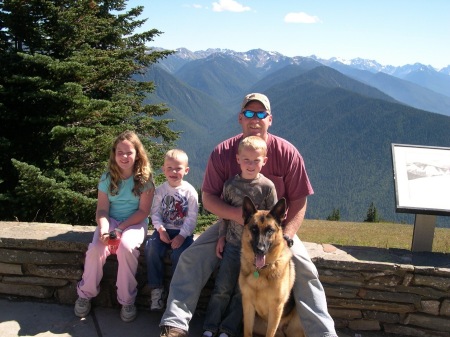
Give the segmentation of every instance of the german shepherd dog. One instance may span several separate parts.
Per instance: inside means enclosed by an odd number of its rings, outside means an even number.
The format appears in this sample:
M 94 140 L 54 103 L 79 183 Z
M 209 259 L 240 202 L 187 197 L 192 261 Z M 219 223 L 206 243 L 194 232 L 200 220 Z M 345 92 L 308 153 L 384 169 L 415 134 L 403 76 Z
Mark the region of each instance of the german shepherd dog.
M 244 228 L 242 236 L 241 261 L 239 284 L 242 295 L 244 332 L 244 337 L 250 337 L 254 334 L 269 337 L 279 336 L 298 337 L 305 336 L 295 305 L 292 293 L 292 289 L 295 277 L 295 271 L 291 252 L 283 236 L 283 229 L 281 224 L 286 212 L 286 200 L 282 197 L 270 211 L 258 211 L 249 197 L 245 196 L 243 202 L 243 208 Z

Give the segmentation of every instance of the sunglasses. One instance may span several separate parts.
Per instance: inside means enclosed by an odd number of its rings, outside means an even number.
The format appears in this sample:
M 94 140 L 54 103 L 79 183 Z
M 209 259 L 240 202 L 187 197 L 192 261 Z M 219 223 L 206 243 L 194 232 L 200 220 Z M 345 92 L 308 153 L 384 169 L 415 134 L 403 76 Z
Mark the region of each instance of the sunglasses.
M 265 111 L 255 112 L 250 110 L 246 110 L 242 112 L 245 117 L 250 119 L 251 118 L 252 118 L 256 115 L 258 119 L 264 119 L 269 115 L 271 115 L 267 112 Z

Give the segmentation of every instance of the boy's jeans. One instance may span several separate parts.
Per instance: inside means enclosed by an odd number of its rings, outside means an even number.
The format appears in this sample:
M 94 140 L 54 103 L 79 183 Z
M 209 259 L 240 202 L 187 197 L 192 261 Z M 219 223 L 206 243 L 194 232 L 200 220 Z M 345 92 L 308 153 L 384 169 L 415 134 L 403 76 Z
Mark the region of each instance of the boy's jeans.
M 201 291 L 219 262 L 219 258 L 215 254 L 216 243 L 218 236 L 218 224 L 216 223 L 201 234 L 189 248 L 185 250 L 180 259 L 172 279 L 166 308 L 159 326 L 172 326 L 188 331 L 190 321 L 195 310 Z M 296 280 L 294 284 L 294 294 L 297 309 L 299 313 L 307 336 L 312 337 L 336 336 L 334 322 L 328 312 L 325 293 L 321 283 L 318 278 L 318 272 L 311 260 L 305 247 L 296 235 L 291 250 L 294 255 L 294 260 L 296 272 Z
M 239 335 L 243 315 L 242 300 L 241 294 L 239 289 L 238 280 L 240 269 L 240 245 L 234 245 L 226 243 L 225 247 L 217 276 L 216 276 L 214 289 L 211 295 L 206 314 L 203 329 L 208 330 L 214 333 L 221 332 L 227 333 L 228 336 L 234 336 Z
M 163 260 L 168 249 L 172 249 L 170 245 L 160 240 L 160 234 L 155 230 L 147 240 L 145 248 L 145 254 L 147 266 L 147 274 L 148 286 L 151 288 L 162 288 L 164 285 L 163 281 L 164 275 L 164 264 Z M 180 256 L 193 242 L 193 235 L 192 235 L 185 238 L 185 240 L 179 248 L 172 250 L 170 256 L 172 267 L 172 274 L 173 274 L 178 263 Z M 179 234 L 180 230 L 172 229 L 166 229 L 166 230 L 171 240 Z

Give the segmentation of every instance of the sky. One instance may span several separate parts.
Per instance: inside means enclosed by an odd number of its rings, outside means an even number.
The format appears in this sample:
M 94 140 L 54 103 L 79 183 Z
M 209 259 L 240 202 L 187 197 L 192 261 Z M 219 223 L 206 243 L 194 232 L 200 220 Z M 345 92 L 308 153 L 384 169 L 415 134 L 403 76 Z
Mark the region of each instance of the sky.
M 148 19 L 141 28 L 145 30 L 156 29 L 164 33 L 156 37 L 150 46 L 169 49 L 186 48 L 192 51 L 205 50 L 209 48 L 231 49 L 240 53 L 255 49 L 278 52 L 289 57 L 314 55 L 323 59 L 335 57 L 346 60 L 357 58 L 374 60 L 383 65 L 401 66 L 408 64 L 421 63 L 439 69 L 450 65 L 450 0 L 238 0 L 128 0 L 127 8 L 144 6 L 144 10 L 139 19 Z

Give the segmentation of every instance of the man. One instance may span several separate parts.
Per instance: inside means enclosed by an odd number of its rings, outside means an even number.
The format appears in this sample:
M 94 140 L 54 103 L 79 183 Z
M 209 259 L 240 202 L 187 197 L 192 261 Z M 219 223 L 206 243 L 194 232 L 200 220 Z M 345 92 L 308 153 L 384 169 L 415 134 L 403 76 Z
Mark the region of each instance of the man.
M 245 95 L 238 118 L 243 133 L 222 142 L 214 149 L 209 158 L 202 187 L 203 204 L 206 209 L 221 218 L 228 219 L 243 224 L 241 208 L 226 204 L 221 197 L 224 182 L 239 172 L 240 168 L 235 158 L 240 140 L 251 135 L 262 137 L 266 142 L 268 150 L 267 154 L 268 160 L 261 173 L 274 183 L 279 198 L 285 197 L 289 206 L 285 224 L 285 233 L 288 243 L 293 243 L 291 250 L 293 255 L 296 272 L 296 280 L 294 286 L 294 294 L 297 309 L 308 337 L 327 337 L 336 336 L 333 320 L 328 312 L 325 294 L 316 268 L 312 262 L 305 247 L 296 234 L 304 218 L 307 204 L 307 197 L 313 193 L 301 155 L 294 146 L 282 138 L 269 134 L 268 130 L 272 123 L 271 104 L 265 95 L 258 93 Z M 182 255 L 172 278 L 166 310 L 161 320 L 161 337 L 183 337 L 188 335 L 189 322 L 195 310 L 202 289 L 219 262 L 215 252 L 215 247 L 218 236 L 218 224 L 216 223 L 206 230 Z

